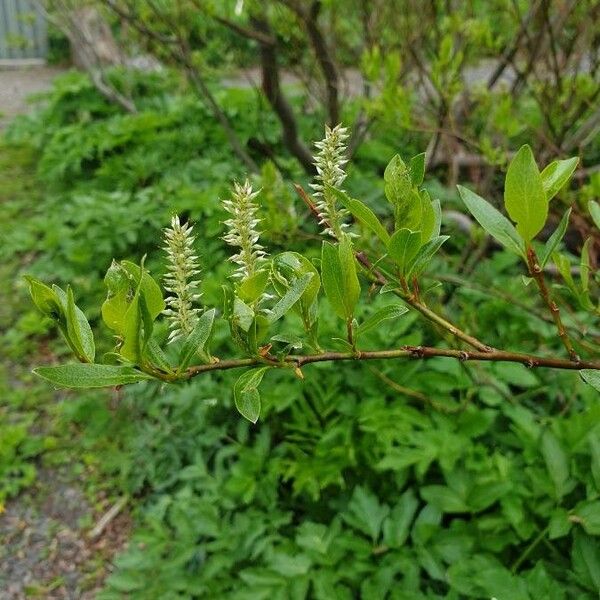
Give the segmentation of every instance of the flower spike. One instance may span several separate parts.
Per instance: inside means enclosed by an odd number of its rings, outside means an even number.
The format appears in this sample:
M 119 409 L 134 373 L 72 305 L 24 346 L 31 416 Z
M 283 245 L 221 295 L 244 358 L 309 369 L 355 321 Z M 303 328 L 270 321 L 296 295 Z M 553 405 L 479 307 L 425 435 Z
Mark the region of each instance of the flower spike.
M 229 258 L 238 266 L 232 277 L 243 280 L 259 272 L 266 256 L 263 246 L 258 243 L 259 235 L 257 228 L 260 221 L 256 216 L 258 207 L 254 200 L 260 191 L 254 192 L 250 183 L 247 179 L 242 185 L 234 181 L 231 199 L 223 201 L 224 208 L 232 217 L 224 222 L 229 231 L 223 236 L 224 241 L 234 247 L 239 248 L 239 252 Z
M 186 223 L 182 225 L 177 214 L 172 219 L 170 228 L 166 229 L 164 233 L 165 249 L 167 256 L 168 268 L 164 278 L 165 290 L 173 294 L 166 299 L 167 308 L 163 311 L 169 321 L 170 332 L 168 342 L 171 343 L 191 333 L 197 322 L 200 309 L 194 306 L 200 297 L 199 288 L 200 280 L 193 278 L 199 274 L 199 260 L 194 250 L 193 245 L 195 238 L 192 234 L 193 227 Z
M 325 225 L 323 233 L 337 238 L 341 236 L 343 229 L 348 225 L 342 222 L 348 213 L 345 209 L 338 209 L 335 196 L 328 190 L 327 186 L 339 189 L 346 177 L 344 168 L 347 162 L 346 155 L 346 141 L 349 137 L 347 129 L 339 124 L 332 128 L 326 125 L 324 139 L 314 144 L 318 151 L 314 158 L 317 171 L 315 182 L 311 186 L 315 191 L 316 207 L 321 218 L 320 224 Z

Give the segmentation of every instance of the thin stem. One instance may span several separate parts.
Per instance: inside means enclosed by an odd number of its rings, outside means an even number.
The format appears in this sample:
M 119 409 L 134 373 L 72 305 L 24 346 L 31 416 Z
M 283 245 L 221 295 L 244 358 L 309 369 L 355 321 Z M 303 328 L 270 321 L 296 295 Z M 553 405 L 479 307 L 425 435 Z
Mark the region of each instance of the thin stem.
M 561 319 L 559 307 L 553 299 L 546 285 L 542 267 L 540 266 L 538 258 L 533 248 L 530 245 L 527 249 L 527 261 L 530 274 L 537 284 L 541 298 L 550 311 L 558 332 L 560 338 L 572 361 L 578 365 L 580 362 L 580 358 L 574 350 L 571 340 Z
M 504 362 L 519 363 L 531 368 L 541 367 L 568 370 L 592 369 L 600 371 L 600 362 L 588 361 L 581 360 L 577 363 L 567 359 L 540 356 L 500 350 L 480 351 L 474 350 L 470 351 L 447 348 L 441 348 L 421 346 L 403 346 L 402 348 L 386 350 L 345 352 L 326 352 L 318 354 L 304 355 L 290 355 L 279 361 L 259 357 L 239 359 L 230 359 L 208 364 L 192 366 L 186 372 L 182 374 L 181 379 L 189 379 L 206 372 L 233 369 L 261 365 L 268 365 L 278 368 L 300 368 L 305 365 L 319 362 L 360 361 L 391 359 L 420 360 L 440 357 L 456 359 L 463 362 L 470 361 Z

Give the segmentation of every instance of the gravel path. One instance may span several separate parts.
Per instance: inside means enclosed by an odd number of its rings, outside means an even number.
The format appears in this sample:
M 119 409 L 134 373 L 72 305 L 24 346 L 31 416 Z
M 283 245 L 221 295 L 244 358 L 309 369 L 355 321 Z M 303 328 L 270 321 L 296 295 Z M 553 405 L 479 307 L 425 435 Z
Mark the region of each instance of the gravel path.
M 46 91 L 50 87 L 52 80 L 63 71 L 55 67 L 30 67 L 15 69 L 0 69 L 0 130 L 6 127 L 13 117 L 29 110 L 29 105 L 27 101 L 27 96 Z

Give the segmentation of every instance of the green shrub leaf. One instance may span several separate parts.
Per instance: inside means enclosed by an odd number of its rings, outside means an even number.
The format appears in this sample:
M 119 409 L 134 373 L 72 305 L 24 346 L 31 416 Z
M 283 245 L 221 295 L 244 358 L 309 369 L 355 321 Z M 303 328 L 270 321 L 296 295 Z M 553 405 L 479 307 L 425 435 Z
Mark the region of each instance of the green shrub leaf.
M 309 286 L 314 276 L 314 273 L 305 273 L 296 280 L 268 314 L 267 318 L 269 323 L 273 323 L 285 315 L 300 299 Z
M 261 408 L 260 395 L 258 389 L 265 373 L 270 367 L 263 367 L 247 371 L 238 379 L 234 386 L 234 398 L 237 409 L 242 416 L 255 424 L 259 417 Z
M 415 232 L 404 228 L 395 232 L 390 241 L 388 248 L 388 253 L 397 265 L 403 275 L 407 273 L 410 263 L 416 256 L 421 246 L 421 231 Z
M 549 164 L 541 173 L 541 177 L 545 193 L 548 201 L 552 199 L 565 184 L 569 181 L 578 165 L 579 158 L 575 157 L 565 160 L 556 160 Z
M 588 209 L 593 220 L 597 228 L 600 229 L 600 205 L 595 201 L 591 200 L 588 204 Z
M 72 289 L 69 285 L 67 288 L 67 311 L 66 309 L 68 335 L 77 351 L 78 357 L 86 362 L 93 363 L 95 356 L 95 345 L 92 331 L 87 319 L 81 310 L 75 304 Z
M 337 247 L 329 242 L 323 242 L 321 267 L 322 273 L 322 280 L 325 293 L 332 307 L 338 316 L 345 320 L 351 319 L 360 294 L 360 286 L 357 275 L 355 261 L 351 242 L 348 236 L 343 236 Z
M 186 369 L 190 363 L 194 355 L 203 352 L 211 334 L 213 328 L 216 309 L 210 309 L 203 313 L 200 317 L 194 329 L 186 339 L 179 355 L 178 370 L 182 371 Z
M 569 219 L 571 212 L 571 208 L 569 208 L 563 216 L 556 229 L 548 239 L 540 256 L 540 264 L 542 268 L 546 265 L 562 240 L 567 230 Z
M 402 305 L 397 304 L 393 305 L 389 305 L 379 310 L 366 319 L 356 330 L 356 335 L 362 335 L 368 331 L 379 326 L 384 321 L 397 318 L 408 312 L 408 308 Z
M 48 367 L 39 367 L 33 370 L 35 374 L 60 387 L 81 389 L 86 388 L 92 388 L 111 387 L 133 383 L 140 381 L 153 379 L 150 375 L 137 370 L 129 366 L 122 366 L 80 363 Z
M 515 228 L 510 221 L 488 202 L 470 190 L 461 186 L 457 186 L 460 195 L 468 210 L 483 228 L 495 239 L 507 249 L 525 258 L 525 250 L 523 240 Z
M 341 204 L 345 206 L 355 218 L 374 233 L 387 247 L 390 237 L 388 233 L 377 217 L 370 208 L 360 201 L 349 197 L 346 193 L 333 187 L 328 187 L 329 191 L 337 197 Z
M 523 145 L 514 157 L 509 166 L 506 177 L 504 196 L 505 207 L 510 217 L 517 225 L 517 230 L 524 239 L 529 242 L 541 231 L 545 224 L 548 212 L 548 201 L 540 173 L 532 153 L 531 148 L 527 145 Z

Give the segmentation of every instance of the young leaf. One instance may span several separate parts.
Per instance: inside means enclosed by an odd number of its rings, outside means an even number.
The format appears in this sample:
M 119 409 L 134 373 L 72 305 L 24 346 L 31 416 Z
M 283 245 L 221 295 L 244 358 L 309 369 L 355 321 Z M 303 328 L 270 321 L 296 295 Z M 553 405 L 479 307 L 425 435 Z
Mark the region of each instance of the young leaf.
M 541 176 L 530 147 L 524 144 L 514 157 L 509 166 L 506 177 L 504 196 L 505 207 L 510 217 L 517 225 L 517 230 L 524 239 L 529 242 L 541 231 L 545 224 L 548 212 L 548 203 Z
M 328 187 L 328 190 L 335 195 L 342 205 L 349 210 L 352 215 L 366 227 L 372 231 L 387 247 L 390 237 L 388 233 L 372 210 L 362 202 L 358 200 L 350 198 L 346 193 L 333 187 Z
M 584 382 L 585 382 L 600 392 L 600 371 L 588 369 L 580 370 L 579 373 Z
M 210 309 L 203 313 L 200 317 L 194 329 L 185 341 L 179 356 L 178 366 L 178 370 L 182 371 L 186 369 L 190 363 L 194 355 L 203 352 L 206 344 L 211 334 L 216 313 L 215 309 Z
M 51 318 L 56 321 L 59 320 L 61 313 L 61 306 L 57 295 L 55 291 L 38 280 L 29 276 L 24 276 L 29 285 L 29 292 L 36 307 L 46 316 Z
M 438 236 L 433 238 L 420 248 L 417 254 L 412 261 L 406 274 L 407 276 L 414 275 L 419 275 L 424 270 L 431 259 L 445 242 L 449 239 L 449 236 Z
M 384 307 L 367 318 L 356 330 L 356 336 L 363 335 L 363 334 L 380 325 L 384 321 L 397 318 L 408 312 L 408 308 L 402 305 L 397 304 Z
M 430 240 L 436 227 L 436 214 L 431 200 L 429 194 L 426 190 L 420 192 L 421 206 L 421 221 L 419 227 L 421 234 L 421 243 L 423 244 Z
M 252 304 L 263 294 L 269 279 L 269 270 L 260 270 L 251 276 L 244 279 L 237 290 L 240 298 L 245 302 Z
M 313 277 L 314 277 L 313 273 L 305 273 L 295 281 L 282 298 L 280 299 L 267 316 L 269 323 L 273 323 L 285 315 L 300 299 L 310 284 Z
M 588 209 L 593 220 L 597 228 L 600 229 L 600 205 L 595 201 L 591 200 L 588 204 Z
M 66 309 L 67 323 L 67 331 L 70 339 L 77 352 L 78 356 L 82 361 L 92 363 L 95 357 L 95 347 L 93 335 L 91 328 L 83 312 L 75 306 L 72 288 L 68 285 L 67 292 L 67 305 Z
M 542 268 L 545 266 L 563 238 L 567 230 L 571 209 L 570 207 L 565 213 L 556 229 L 549 238 L 546 243 L 540 257 L 540 264 Z
M 166 306 L 160 286 L 150 275 L 147 270 L 143 269 L 138 265 L 129 261 L 122 261 L 121 264 L 126 271 L 133 277 L 136 286 L 140 286 L 140 273 L 141 275 L 141 292 L 144 296 L 149 312 L 153 320 L 164 310 Z
M 562 448 L 558 439 L 548 428 L 542 435 L 540 450 L 545 461 L 548 472 L 555 488 L 557 498 L 562 498 L 569 489 L 569 464 L 567 456 Z
M 398 266 L 402 274 L 405 274 L 408 270 L 410 263 L 417 254 L 421 245 L 421 231 L 414 232 L 404 228 L 399 230 L 392 236 L 388 249 L 388 254 Z
M 142 315 L 140 307 L 141 285 L 138 285 L 136 292 L 124 316 L 123 323 L 123 344 L 120 349 L 120 354 L 129 361 L 135 364 L 140 364 L 142 360 L 142 342 L 141 338 L 142 330 Z
M 259 418 L 261 406 L 258 388 L 268 367 L 262 367 L 247 371 L 238 379 L 234 386 L 234 400 L 239 413 L 245 418 L 255 424 Z
M 272 283 L 278 295 L 283 297 L 295 280 L 305 274 L 309 273 L 313 275 L 309 284 L 302 295 L 299 302 L 292 308 L 303 318 L 308 318 L 311 308 L 317 299 L 321 284 L 321 281 L 317 270 L 310 260 L 298 253 L 294 252 L 283 252 L 272 259 Z
M 523 240 L 508 219 L 488 202 L 473 192 L 461 186 L 457 186 L 460 195 L 468 210 L 483 228 L 495 239 L 506 248 L 525 258 L 525 252 Z
M 151 338 L 149 339 L 145 349 L 146 356 L 150 364 L 166 372 L 174 372 L 164 352 L 155 340 Z M 121 354 L 116 354 L 115 356 L 122 360 Z
M 347 319 L 351 318 L 353 314 L 360 295 L 360 285 L 357 273 L 357 268 L 351 238 L 345 234 L 339 242 L 338 248 L 340 264 L 342 272 L 343 282 L 345 297 L 345 302 Z
M 385 187 L 385 195 L 394 208 L 396 227 L 401 227 L 417 230 L 421 223 L 421 198 L 417 190 L 413 189 L 410 171 L 399 155 L 395 155 L 387 166 L 384 173 Z
M 412 184 L 415 186 L 421 185 L 424 179 L 425 169 L 425 163 L 426 155 L 424 152 L 413 157 L 410 161 L 409 166 L 411 177 Z
M 35 374 L 58 386 L 68 388 L 90 388 L 111 387 L 152 379 L 152 377 L 129 366 L 121 366 L 79 363 L 48 367 L 39 367 L 33 370 Z
M 575 157 L 565 160 L 556 160 L 551 163 L 542 171 L 541 176 L 544 190 L 548 201 L 552 199 L 558 192 L 570 179 L 578 165 L 579 158 Z
M 130 300 L 130 293 L 133 286 L 131 279 L 127 271 L 119 264 L 114 260 L 106 274 L 104 280 L 105 285 L 108 290 L 107 298 L 102 305 L 101 310 L 103 320 L 107 326 L 118 334 L 122 336 L 124 332 L 124 319 Z
M 321 267 L 322 273 L 322 280 L 325 293 L 332 307 L 338 316 L 346 321 L 352 317 L 360 292 L 360 286 L 356 272 L 356 265 L 349 237 L 344 236 L 337 247 L 329 242 L 323 242 Z

